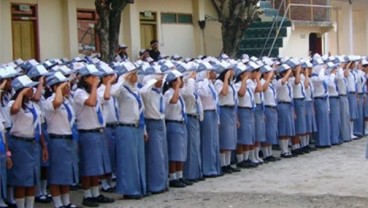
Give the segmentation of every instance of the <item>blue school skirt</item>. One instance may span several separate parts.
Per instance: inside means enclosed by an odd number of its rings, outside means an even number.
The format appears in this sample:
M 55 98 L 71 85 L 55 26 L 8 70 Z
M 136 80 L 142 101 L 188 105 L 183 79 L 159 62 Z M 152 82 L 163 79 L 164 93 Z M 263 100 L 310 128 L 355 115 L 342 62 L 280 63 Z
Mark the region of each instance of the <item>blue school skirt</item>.
M 368 119 L 368 96 L 367 92 L 364 96 L 364 118 L 367 119 Z
M 108 153 L 110 160 L 111 168 L 111 172 L 114 173 L 115 173 L 116 157 L 116 139 L 118 134 L 117 127 L 117 126 L 115 127 L 106 127 L 104 131 L 105 137 L 105 138 L 107 141 Z
M 265 118 L 264 110 L 264 106 L 260 104 L 257 104 L 255 110 L 254 114 L 255 122 L 255 141 L 258 142 L 264 142 L 266 141 Z
M 316 122 L 319 129 L 314 135 L 314 137 L 316 140 L 316 146 L 324 147 L 331 146 L 330 125 L 329 115 L 328 108 L 329 108 L 328 103 L 328 98 L 324 98 L 320 99 L 315 98 L 314 101 L 315 108 Z
M 357 107 L 358 109 L 357 99 L 357 95 L 354 93 L 348 93 L 349 108 L 350 116 L 350 120 L 354 120 L 358 118 L 358 114 Z
M 356 120 L 354 120 L 354 134 L 359 136 L 363 136 L 364 134 L 364 98 L 363 93 L 358 93 L 357 96 L 357 112 L 358 116 Z
M 237 139 L 237 127 L 236 125 L 237 121 L 237 117 L 236 112 L 234 107 L 222 107 L 224 106 L 220 107 L 220 125 L 219 132 L 220 146 L 220 150 L 234 150 L 236 149 Z
M 187 131 L 186 126 L 184 123 L 180 123 L 169 121 L 170 122 L 166 122 L 167 137 L 168 145 L 168 149 L 169 161 L 180 162 L 185 162 L 187 158 Z
M 148 140 L 145 144 L 146 169 L 147 179 L 147 192 L 159 192 L 167 188 L 167 184 L 169 171 L 168 164 L 168 154 L 166 132 L 166 128 L 165 121 L 163 120 L 146 119 L 145 122 L 148 136 Z
M 277 107 L 275 106 L 274 108 L 270 107 L 265 107 L 265 117 L 266 135 L 266 142 L 270 144 L 278 144 L 278 118 Z
M 311 133 L 316 132 L 318 128 L 317 127 L 315 117 L 314 102 L 312 101 L 306 101 L 305 105 L 306 113 L 306 117 L 305 115 L 306 121 L 306 131 L 307 133 Z
M 78 142 L 79 148 L 79 157 L 80 161 L 79 166 L 79 171 L 81 176 L 100 176 L 111 172 L 111 168 L 110 161 L 105 156 L 103 151 L 105 146 L 106 141 L 103 133 L 91 132 L 79 132 L 79 138 Z
M 340 101 L 339 97 L 331 97 L 330 96 L 329 101 L 330 107 L 329 105 L 330 110 L 329 114 L 330 124 L 330 134 L 331 138 L 330 139 L 332 144 L 339 144 L 342 142 L 340 141 L 341 135 L 341 122 L 340 110 L 341 112 L 340 105 Z
M 253 145 L 255 141 L 255 120 L 254 111 L 252 108 L 238 107 L 238 117 L 240 125 L 237 131 L 238 140 L 237 143 L 243 145 Z
M 204 110 L 204 120 L 200 123 L 201 141 L 202 167 L 203 171 L 203 175 L 209 176 L 216 175 L 220 174 L 221 169 L 220 160 L 219 136 L 219 122 L 216 110 Z
M 6 199 L 7 195 L 7 171 L 6 158 L 6 154 L 4 153 L 3 152 L 0 156 L 0 179 L 1 197 L 2 199 Z
M 285 103 L 279 102 L 277 107 L 278 111 L 278 129 L 279 137 L 288 137 L 295 136 L 295 126 L 293 116 L 294 111 L 291 103 Z
M 116 140 L 116 180 L 117 178 L 116 189 L 117 193 L 125 195 L 138 195 L 143 196 L 147 194 L 146 187 L 146 176 L 144 136 L 144 132 L 143 128 L 136 127 L 122 126 L 118 126 L 118 136 Z
M 9 185 L 15 186 L 26 187 L 31 187 L 35 186 L 39 183 L 40 179 L 40 152 L 41 152 L 40 148 L 40 144 L 35 142 L 34 140 L 30 141 L 22 141 L 12 138 L 9 142 L 9 147 L 12 152 L 12 159 L 13 165 L 9 174 Z
M 184 164 L 184 168 L 183 172 L 185 180 L 186 179 L 195 179 L 202 178 L 202 166 L 201 162 L 200 145 L 201 145 L 200 140 L 200 130 L 199 119 L 188 115 L 188 120 L 186 125 L 187 127 L 188 144 L 187 145 L 187 158 L 185 163 Z
M 78 183 L 79 178 L 78 165 L 77 142 L 71 138 L 67 139 L 58 137 L 59 138 L 50 138 L 48 142 L 49 159 L 48 178 L 48 182 L 53 185 L 70 185 Z
M 340 95 L 340 122 L 341 126 L 340 130 L 341 134 L 340 139 L 340 143 L 344 142 L 345 141 L 350 141 L 351 139 L 350 120 L 349 102 L 347 96 L 345 95 Z
M 49 136 L 47 128 L 47 123 L 45 122 L 41 124 L 41 128 L 42 134 L 44 137 L 46 144 L 46 146 L 49 140 Z M 41 167 L 48 167 L 49 165 L 49 160 L 44 161 L 42 158 L 42 153 L 41 151 L 40 157 Z
M 296 135 L 302 135 L 307 133 L 307 126 L 305 116 L 306 118 L 306 109 L 305 105 L 306 103 L 304 99 L 294 99 L 294 111 L 296 116 L 295 121 L 295 131 Z

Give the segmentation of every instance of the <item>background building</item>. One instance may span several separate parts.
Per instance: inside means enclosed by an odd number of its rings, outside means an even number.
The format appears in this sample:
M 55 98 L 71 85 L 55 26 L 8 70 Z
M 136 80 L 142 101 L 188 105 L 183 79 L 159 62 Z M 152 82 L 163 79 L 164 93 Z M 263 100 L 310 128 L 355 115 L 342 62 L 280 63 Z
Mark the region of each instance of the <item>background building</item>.
M 299 57 L 306 57 L 311 52 L 338 54 L 368 54 L 368 0 L 354 0 L 352 5 L 346 0 L 286 0 L 278 13 L 279 6 L 282 0 L 261 1 L 260 5 L 264 13 L 261 21 L 253 24 L 244 37 L 239 54 L 246 53 L 257 56 L 266 55 L 271 51 L 271 55 L 283 55 Z M 94 0 L 0 0 L 0 63 L 8 62 L 17 58 L 43 60 L 56 57 L 74 57 L 80 54 L 84 46 L 91 48 L 94 52 L 98 52 L 98 39 L 94 29 L 98 17 L 95 12 Z M 194 57 L 201 54 L 216 55 L 221 53 L 222 45 L 220 24 L 217 20 L 217 14 L 210 0 L 136 0 L 134 4 L 130 4 L 123 10 L 120 40 L 129 46 L 130 58 L 135 59 L 140 49 L 149 47 L 150 39 L 158 39 L 160 43 L 160 49 L 162 53 L 169 55 L 177 53 L 185 57 Z M 270 38 L 267 39 L 275 15 L 279 26 L 284 15 L 286 18 L 273 45 L 272 43 L 278 27 L 274 27 Z M 197 23 L 201 20 L 206 20 L 205 26 L 202 30 Z

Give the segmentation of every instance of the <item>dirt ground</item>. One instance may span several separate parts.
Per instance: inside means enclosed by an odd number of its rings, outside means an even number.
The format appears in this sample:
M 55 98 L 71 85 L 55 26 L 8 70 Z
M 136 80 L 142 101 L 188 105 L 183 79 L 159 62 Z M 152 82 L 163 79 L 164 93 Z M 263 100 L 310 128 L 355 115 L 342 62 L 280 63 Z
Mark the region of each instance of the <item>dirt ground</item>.
M 284 159 L 278 162 L 266 164 L 251 170 L 243 170 L 242 172 L 200 182 L 184 189 L 172 189 L 168 192 L 163 194 L 150 196 L 140 200 L 121 200 L 119 195 L 112 194 L 108 195 L 118 199 L 114 204 L 99 206 L 109 208 L 186 208 L 190 207 L 195 208 L 207 207 L 232 208 L 241 207 L 250 208 L 254 207 L 261 208 L 335 208 L 368 207 L 368 161 L 364 158 L 367 139 L 362 139 L 327 149 L 320 149 L 309 154 L 290 159 Z M 71 198 L 75 204 L 81 205 L 82 191 L 74 191 Z M 36 207 L 52 207 L 51 204 L 45 205 L 36 204 Z

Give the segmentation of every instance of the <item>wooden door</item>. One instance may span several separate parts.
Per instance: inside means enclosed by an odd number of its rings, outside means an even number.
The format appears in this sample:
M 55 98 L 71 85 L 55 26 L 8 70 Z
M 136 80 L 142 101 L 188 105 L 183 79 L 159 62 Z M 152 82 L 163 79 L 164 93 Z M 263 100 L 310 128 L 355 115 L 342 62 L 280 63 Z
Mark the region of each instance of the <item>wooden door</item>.
M 34 21 L 22 20 L 13 20 L 12 23 L 12 28 L 13 58 L 14 60 L 20 58 L 24 60 L 34 59 L 38 58 L 36 56 L 36 39 L 35 32 L 36 30 Z
M 156 31 L 155 24 L 141 24 L 140 28 L 141 42 L 141 47 L 146 49 L 150 48 L 150 44 L 151 40 L 156 39 Z

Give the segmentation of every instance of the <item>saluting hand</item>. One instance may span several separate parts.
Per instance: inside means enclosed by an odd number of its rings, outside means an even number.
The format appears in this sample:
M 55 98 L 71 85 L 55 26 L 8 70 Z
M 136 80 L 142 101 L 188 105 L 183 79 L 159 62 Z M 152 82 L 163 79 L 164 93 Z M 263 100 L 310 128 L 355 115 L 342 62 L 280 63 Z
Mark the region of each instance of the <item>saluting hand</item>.
M 7 81 L 8 80 L 4 79 L 1 84 L 0 87 L 1 91 L 2 90 L 4 89 L 7 82 Z

